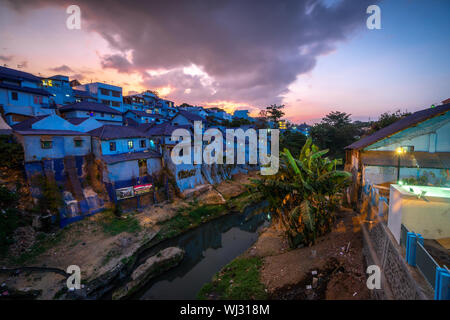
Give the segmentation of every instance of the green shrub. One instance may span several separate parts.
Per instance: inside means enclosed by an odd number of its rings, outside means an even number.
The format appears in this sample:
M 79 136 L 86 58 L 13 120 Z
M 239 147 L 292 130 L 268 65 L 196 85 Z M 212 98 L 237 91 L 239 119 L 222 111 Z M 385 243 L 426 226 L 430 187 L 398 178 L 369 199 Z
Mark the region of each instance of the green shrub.
M 4 186 L 0 186 L 0 253 L 2 254 L 6 252 L 8 247 L 13 241 L 12 236 L 15 230 L 19 225 L 19 213 L 16 206 L 17 206 L 18 196 L 16 193 L 10 191 Z
M 21 144 L 15 141 L 11 135 L 0 135 L 0 164 L 10 169 L 23 169 L 24 153 L 23 148 Z

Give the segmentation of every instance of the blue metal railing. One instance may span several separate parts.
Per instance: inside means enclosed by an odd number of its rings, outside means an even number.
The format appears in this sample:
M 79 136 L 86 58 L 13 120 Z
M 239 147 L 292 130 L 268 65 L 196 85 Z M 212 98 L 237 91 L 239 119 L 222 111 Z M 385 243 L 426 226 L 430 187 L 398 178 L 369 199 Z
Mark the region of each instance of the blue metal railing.
M 428 252 L 421 243 L 417 243 L 416 254 L 416 265 L 418 269 L 419 269 L 431 286 L 435 289 L 436 274 L 436 270 L 440 267 L 439 265 Z
M 407 228 L 402 224 L 401 226 L 400 245 L 406 249 L 405 258 L 408 264 L 417 268 L 435 291 L 435 300 L 450 300 L 450 271 L 446 268 L 441 268 L 440 266 L 430 254 L 424 246 L 424 240 L 422 236 L 413 232 L 409 232 Z

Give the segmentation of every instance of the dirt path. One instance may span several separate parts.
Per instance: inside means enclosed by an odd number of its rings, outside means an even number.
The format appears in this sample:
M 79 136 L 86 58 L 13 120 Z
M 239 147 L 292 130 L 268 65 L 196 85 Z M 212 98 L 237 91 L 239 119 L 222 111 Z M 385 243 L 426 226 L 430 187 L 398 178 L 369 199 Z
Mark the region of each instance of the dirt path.
M 273 299 L 331 299 L 369 299 L 369 294 L 366 284 L 365 267 L 362 252 L 362 237 L 356 217 L 356 213 L 345 210 L 338 213 L 333 231 L 329 234 L 320 238 L 314 246 L 304 248 L 289 250 L 288 245 L 282 233 L 273 227 L 265 230 L 252 248 L 245 255 L 263 257 L 263 267 L 261 273 L 261 280 L 268 290 L 269 296 Z

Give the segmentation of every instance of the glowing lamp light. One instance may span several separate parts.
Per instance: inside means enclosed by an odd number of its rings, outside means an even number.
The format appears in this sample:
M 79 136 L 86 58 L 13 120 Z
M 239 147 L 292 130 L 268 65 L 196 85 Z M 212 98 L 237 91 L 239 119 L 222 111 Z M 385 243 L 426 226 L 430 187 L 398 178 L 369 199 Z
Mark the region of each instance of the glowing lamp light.
M 402 147 L 398 147 L 396 150 L 397 155 L 398 154 L 400 154 L 404 153 L 404 149 Z

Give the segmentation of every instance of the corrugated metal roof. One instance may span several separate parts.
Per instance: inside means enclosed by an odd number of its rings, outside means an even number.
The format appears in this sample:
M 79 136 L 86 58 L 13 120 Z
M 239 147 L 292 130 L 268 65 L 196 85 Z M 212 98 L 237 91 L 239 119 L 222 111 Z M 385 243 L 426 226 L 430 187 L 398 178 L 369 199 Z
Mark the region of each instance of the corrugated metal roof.
M 77 103 L 66 105 L 58 109 L 62 112 L 75 111 L 86 111 L 90 112 L 90 111 L 102 113 L 107 113 L 112 114 L 121 115 L 122 113 L 110 107 L 100 103 L 92 102 L 81 102 Z
M 392 135 L 407 128 L 417 125 L 419 123 L 450 111 L 450 104 L 444 104 L 446 105 L 441 105 L 434 108 L 430 108 L 418 111 L 404 118 L 403 118 L 388 126 L 379 130 L 373 134 L 369 136 L 363 138 L 346 147 L 345 149 L 361 149 L 366 147 L 376 142 Z

